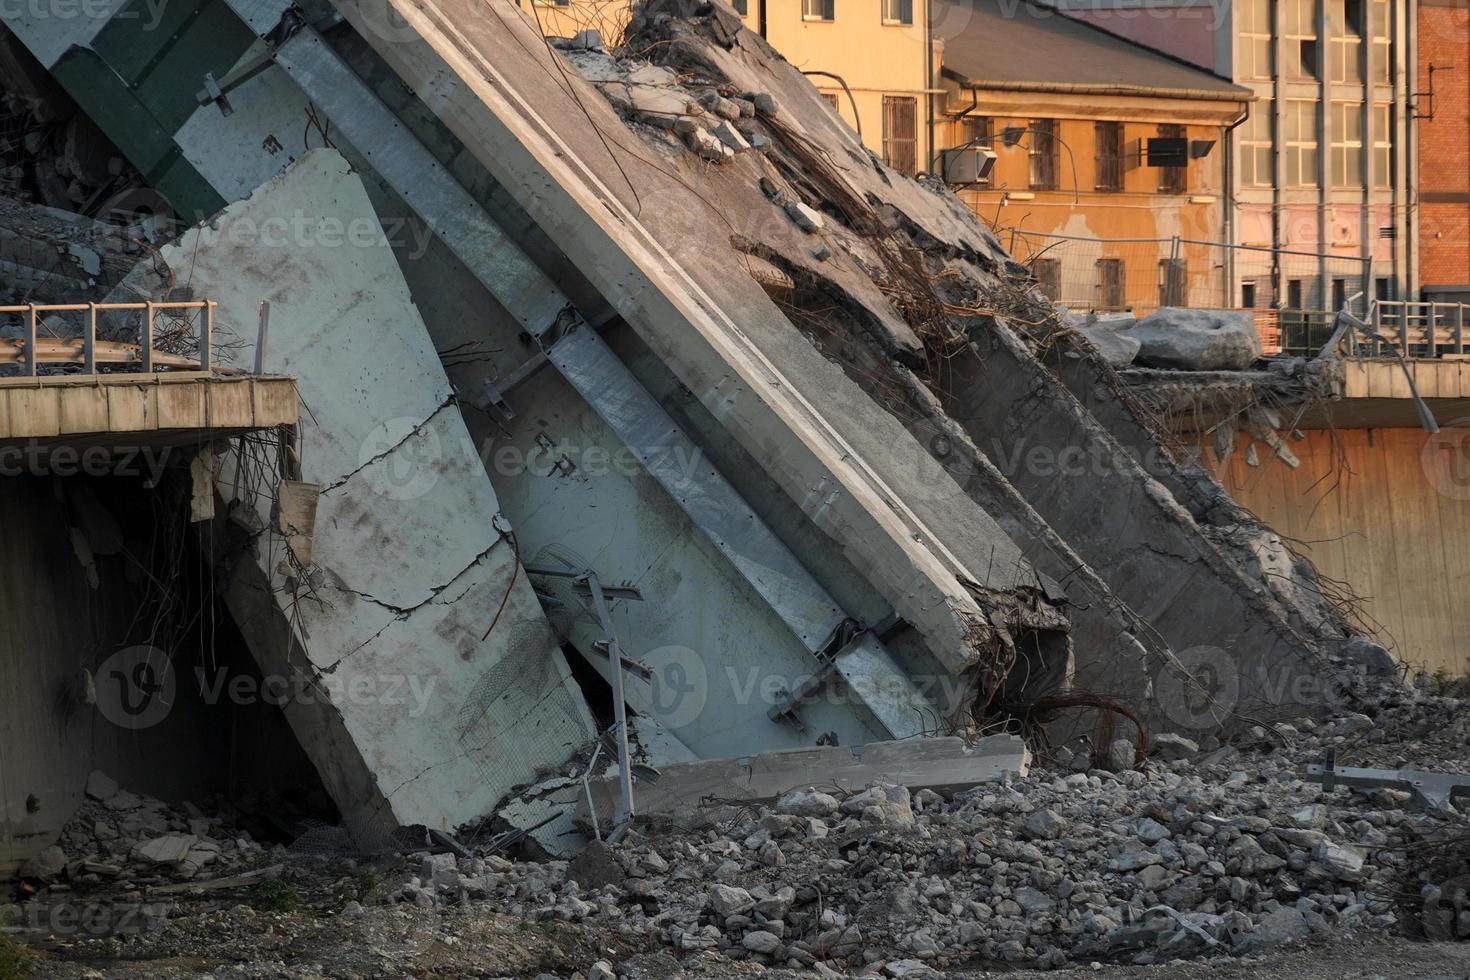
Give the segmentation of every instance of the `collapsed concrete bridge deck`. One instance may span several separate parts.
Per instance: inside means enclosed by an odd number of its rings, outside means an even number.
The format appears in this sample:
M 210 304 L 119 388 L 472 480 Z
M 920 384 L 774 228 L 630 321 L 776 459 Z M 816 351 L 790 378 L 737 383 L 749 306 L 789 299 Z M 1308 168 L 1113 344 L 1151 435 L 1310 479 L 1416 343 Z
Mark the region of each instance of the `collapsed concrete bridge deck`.
M 219 301 L 237 357 L 253 355 L 252 317 L 268 302 L 273 322 L 266 366 L 302 379 L 301 479 L 321 488 L 310 561 L 292 563 L 270 517 L 273 499 L 235 499 L 228 460 L 217 485 L 223 500 L 260 512 L 242 552 L 216 555 L 231 609 L 263 671 L 349 682 L 405 672 L 440 690 L 419 712 L 371 701 L 287 706 L 286 714 L 350 826 L 367 837 L 406 823 L 450 829 L 483 816 L 519 788 L 584 757 L 601 726 L 604 629 L 583 600 L 532 569 L 587 570 L 640 591 L 611 610 L 619 642 L 649 670 L 626 685 L 649 759 L 664 762 L 972 731 L 979 723 L 1042 724 L 1030 708 L 1071 690 L 1120 701 L 1158 727 L 1217 727 L 1239 719 L 1312 711 L 1257 678 L 1311 676 L 1353 630 L 1330 610 L 1306 610 L 1247 574 L 1247 550 L 1212 525 L 1261 530 L 1201 472 L 1167 452 L 1155 423 L 1086 345 L 1017 326 L 1038 301 L 1024 272 L 951 194 L 891 172 L 862 148 L 804 79 L 718 4 L 649 3 L 630 27 L 659 64 L 622 52 L 558 53 L 504 0 L 343 3 L 215 5 L 172 37 L 145 35 L 120 18 L 81 32 L 15 17 L 7 25 L 178 213 L 200 220 L 110 287 L 118 300 L 161 297 L 181 278 Z M 228 113 L 148 83 L 128 44 L 206 59 L 215 78 L 232 78 Z M 1034 452 L 1105 459 L 1104 472 L 1075 474 L 1007 465 Z M 284 150 L 307 118 L 316 149 Z M 1229 679 L 1210 691 L 1194 674 Z

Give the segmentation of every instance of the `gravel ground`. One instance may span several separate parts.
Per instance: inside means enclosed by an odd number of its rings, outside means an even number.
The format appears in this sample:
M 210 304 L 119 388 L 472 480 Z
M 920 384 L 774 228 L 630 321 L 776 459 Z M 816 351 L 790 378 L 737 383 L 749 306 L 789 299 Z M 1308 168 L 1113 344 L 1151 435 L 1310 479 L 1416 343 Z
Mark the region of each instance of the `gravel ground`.
M 1099 758 L 1055 756 L 1022 777 L 948 796 L 885 786 L 841 799 L 817 786 L 764 807 L 710 807 L 676 830 L 637 833 L 616 848 L 593 847 L 573 862 L 410 855 L 372 861 L 309 855 L 259 845 L 227 820 L 101 791 L 62 838 L 67 848 L 27 903 L 0 908 L 32 944 L 32 974 L 41 977 L 317 977 L 580 976 L 589 980 L 674 976 L 938 976 L 1013 975 L 1369 977 L 1470 976 L 1470 943 L 1430 943 L 1424 937 L 1470 939 L 1470 820 L 1452 809 L 1428 813 L 1401 791 L 1339 789 L 1330 795 L 1300 778 L 1301 767 L 1333 749 L 1341 764 L 1470 771 L 1470 713 L 1465 702 L 1409 688 L 1374 690 L 1330 721 L 1243 732 L 1229 744 L 1162 738 L 1142 770 L 1098 768 L 1133 759 L 1131 745 L 1112 745 Z M 0 980 L 7 980 L 5 946 L 0 942 Z

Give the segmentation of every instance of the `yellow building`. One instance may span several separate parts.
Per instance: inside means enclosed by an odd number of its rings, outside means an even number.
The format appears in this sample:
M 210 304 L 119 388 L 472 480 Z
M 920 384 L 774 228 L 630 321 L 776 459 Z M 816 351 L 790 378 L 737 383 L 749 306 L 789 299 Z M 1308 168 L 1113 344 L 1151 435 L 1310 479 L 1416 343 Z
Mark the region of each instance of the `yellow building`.
M 922 0 L 761 0 L 737 0 L 733 5 L 749 29 L 765 37 L 788 61 L 805 73 L 845 120 L 861 133 L 864 143 L 894 168 L 911 174 L 929 168 L 933 98 L 940 93 L 932 81 L 937 78 L 937 62 L 930 40 L 928 5 Z M 561 3 L 520 0 L 523 7 L 549 36 L 570 37 L 584 29 L 598 29 L 608 44 L 618 44 L 629 18 L 629 0 L 571 0 Z
M 1025 0 L 736 0 L 734 7 L 746 24 L 804 73 L 877 155 L 903 173 L 930 172 L 947 178 L 1020 261 L 1030 264 L 1048 295 L 1076 310 L 1130 310 L 1144 314 L 1161 305 L 1229 306 L 1234 254 L 1214 243 L 1229 241 L 1226 174 L 1231 128 L 1246 118 L 1252 92 L 1200 68 Z M 616 45 L 630 15 L 628 0 L 568 0 L 563 4 L 523 0 L 548 34 L 567 37 L 592 27 Z M 944 151 L 965 147 L 991 149 L 998 156 L 993 171 L 984 182 L 962 182 Z M 1181 165 L 1163 167 L 1171 152 Z
M 992 148 L 997 158 L 989 178 L 957 188 L 1019 261 L 1029 264 L 1049 296 L 1075 310 L 1127 310 L 1145 314 L 1163 305 L 1221 306 L 1230 305 L 1231 251 L 1215 244 L 1228 241 L 1226 179 L 1230 127 L 1246 118 L 1252 92 L 1194 66 L 1038 6 L 1015 0 L 932 0 L 936 32 L 943 32 L 941 146 Z

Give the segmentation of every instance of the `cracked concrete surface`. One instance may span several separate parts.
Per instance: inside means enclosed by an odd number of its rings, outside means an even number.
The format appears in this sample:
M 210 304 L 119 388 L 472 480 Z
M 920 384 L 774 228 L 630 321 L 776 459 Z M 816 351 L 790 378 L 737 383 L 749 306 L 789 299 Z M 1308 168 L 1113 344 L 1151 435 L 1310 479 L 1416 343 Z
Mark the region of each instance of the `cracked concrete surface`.
M 243 361 L 253 360 L 256 306 L 265 298 L 273 304 L 266 369 L 298 376 L 304 405 L 300 445 L 302 478 L 325 487 L 318 504 L 312 565 L 305 581 L 283 563 L 279 538 L 267 530 L 229 587 L 230 604 L 266 674 L 304 672 L 326 696 L 314 704 L 292 704 L 287 713 L 350 824 L 366 836 L 395 825 L 420 824 L 447 829 L 483 816 L 513 785 L 529 780 L 539 766 L 559 764 L 592 735 L 592 722 L 554 636 L 496 518 L 502 510 L 455 406 L 454 395 L 385 240 L 354 244 L 324 244 L 307 230 L 292 240 L 269 246 L 251 241 L 249 231 L 295 214 L 320 214 L 347 225 L 376 219 L 360 181 L 335 151 L 317 150 L 304 156 L 278 178 L 162 250 L 162 261 L 189 274 L 195 288 L 220 302 L 217 321 Z M 272 461 L 245 454 L 229 456 L 217 486 L 223 496 L 257 509 L 260 526 L 271 526 Z M 490 637 L 481 639 L 502 601 L 506 610 Z M 145 273 L 128 284 L 137 291 L 151 288 Z M 410 686 L 422 697 L 401 696 Z

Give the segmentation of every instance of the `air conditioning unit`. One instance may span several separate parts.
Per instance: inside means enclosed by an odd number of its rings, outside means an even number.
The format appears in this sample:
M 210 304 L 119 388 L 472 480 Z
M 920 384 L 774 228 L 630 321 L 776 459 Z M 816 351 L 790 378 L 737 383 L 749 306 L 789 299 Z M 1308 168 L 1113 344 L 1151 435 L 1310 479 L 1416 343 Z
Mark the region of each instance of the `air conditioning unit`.
M 970 185 L 988 182 L 998 155 L 989 148 L 973 146 L 942 150 L 939 155 L 942 179 L 949 185 Z

